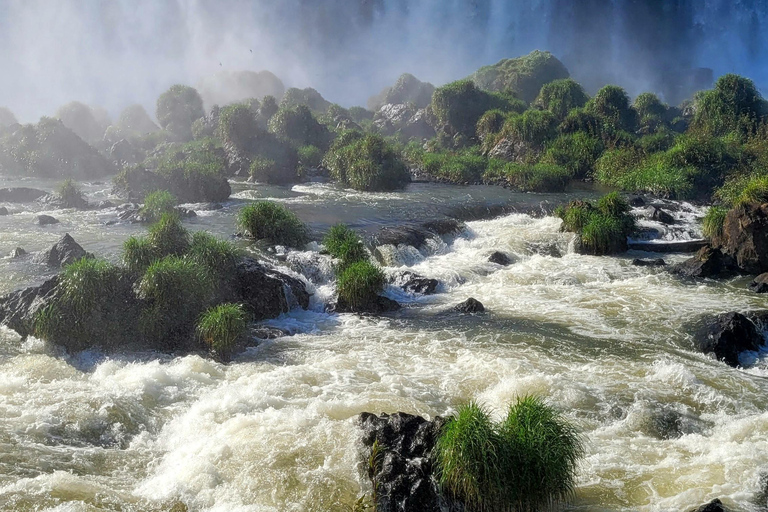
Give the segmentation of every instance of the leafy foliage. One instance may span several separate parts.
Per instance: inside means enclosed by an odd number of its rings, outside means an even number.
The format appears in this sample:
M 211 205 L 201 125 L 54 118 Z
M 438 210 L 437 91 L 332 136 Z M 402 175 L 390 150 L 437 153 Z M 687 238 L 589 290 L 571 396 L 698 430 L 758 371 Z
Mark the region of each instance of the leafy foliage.
M 208 347 L 223 359 L 228 359 L 238 339 L 245 334 L 248 323 L 248 316 L 241 304 L 223 303 L 208 310 L 201 316 L 196 329 L 199 337 Z
M 298 105 L 294 107 L 281 107 L 273 117 L 269 120 L 269 129 L 280 137 L 291 140 L 295 144 L 299 146 L 312 145 L 326 149 L 330 140 L 330 135 L 326 127 L 317 121 L 308 107 L 304 105 Z
M 714 137 L 735 133 L 741 137 L 748 135 L 756 130 L 759 123 L 764 122 L 768 114 L 768 103 L 762 97 L 753 82 L 746 78 L 732 74 L 726 74 L 719 78 L 714 89 L 700 93 L 695 99 L 696 111 L 692 127 L 695 131 Z
M 587 110 L 615 129 L 627 131 L 631 132 L 635 131 L 638 121 L 636 111 L 631 108 L 629 98 L 625 90 L 617 86 L 607 85 L 599 90 L 593 98 L 586 105 Z

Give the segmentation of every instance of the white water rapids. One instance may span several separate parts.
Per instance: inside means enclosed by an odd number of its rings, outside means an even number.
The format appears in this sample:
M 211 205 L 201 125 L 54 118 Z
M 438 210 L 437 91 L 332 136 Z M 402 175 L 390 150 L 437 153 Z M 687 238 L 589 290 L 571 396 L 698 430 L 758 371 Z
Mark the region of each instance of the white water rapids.
M 745 359 L 749 369 L 734 369 L 692 350 L 690 323 L 702 314 L 765 309 L 765 298 L 746 291 L 744 278 L 725 282 L 683 283 L 662 269 L 634 267 L 629 262 L 640 253 L 617 257 L 589 257 L 569 253 L 570 235 L 559 232 L 560 220 L 513 214 L 492 220 L 469 222 L 463 234 L 434 245 L 428 254 L 400 254 L 406 268 L 441 281 L 438 295 L 417 298 L 391 289 L 387 293 L 407 306 L 401 312 L 380 318 L 322 312 L 322 298 L 332 295 L 333 283 L 314 282 L 314 310 L 293 312 L 266 323 L 296 334 L 262 342 L 225 366 L 200 357 L 129 353 L 106 355 L 92 351 L 69 356 L 36 339 L 21 342 L 12 331 L 0 331 L 0 511 L 164 511 L 181 502 L 191 511 L 263 512 L 348 511 L 367 485 L 360 473 L 355 417 L 361 412 L 406 412 L 427 416 L 446 415 L 473 398 L 500 412 L 519 395 L 535 393 L 566 412 L 587 436 L 587 454 L 579 468 L 577 493 L 570 510 L 686 511 L 717 496 L 735 511 L 765 510 L 764 474 L 768 474 L 768 366 L 759 353 Z M 4 253 L 20 243 L 30 250 L 43 249 L 67 230 L 88 250 L 116 259 L 126 234 L 142 230 L 137 226 L 102 226 L 107 214 L 58 211 L 63 226 L 48 229 L 28 226 L 32 213 L 0 218 L 0 240 Z M 437 197 L 474 193 L 471 188 L 452 187 L 414 188 L 390 198 L 345 192 L 342 205 L 325 186 L 308 185 L 280 198 L 312 221 L 311 207 L 321 216 L 366 204 L 371 218 L 388 219 L 398 202 L 424 204 Z M 205 213 L 187 224 L 190 229 L 208 229 L 224 237 L 232 232 L 237 199 L 221 210 Z M 5 259 L 1 263 L 3 293 L 24 285 L 42 269 Z M 462 317 L 449 309 L 470 296 L 482 301 L 489 313 Z M 497 249 L 514 256 L 515 262 L 506 268 L 486 261 Z M 536 247 L 551 247 L 565 254 L 561 257 L 537 254 Z M 88 187 L 90 198 L 99 197 L 107 186 Z M 278 197 L 268 190 L 254 195 Z

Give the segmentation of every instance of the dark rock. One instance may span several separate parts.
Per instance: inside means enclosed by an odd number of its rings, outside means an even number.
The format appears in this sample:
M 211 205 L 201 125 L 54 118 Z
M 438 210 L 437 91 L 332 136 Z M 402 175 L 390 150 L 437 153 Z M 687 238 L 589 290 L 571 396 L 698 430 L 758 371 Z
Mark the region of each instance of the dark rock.
M 13 259 L 17 259 L 27 255 L 27 251 L 20 247 L 16 247 L 12 252 L 11 250 L 10 257 Z
M 132 142 L 127 139 L 122 139 L 115 142 L 108 150 L 109 155 L 114 161 L 130 165 L 140 164 L 145 158 L 145 153 L 135 146 Z
M 410 271 L 403 271 L 395 274 L 391 279 L 391 283 L 409 293 L 413 293 L 426 295 L 433 294 L 439 284 L 439 280 L 427 278 Z
M 488 261 L 502 266 L 508 266 L 513 262 L 511 258 L 506 254 L 499 251 L 496 251 L 490 255 Z
M 682 277 L 689 278 L 722 278 L 734 276 L 738 271 L 733 258 L 724 254 L 719 250 L 707 246 L 698 251 L 695 256 L 681 263 L 671 266 L 671 272 Z
M 309 305 L 309 295 L 302 281 L 281 273 L 263 265 L 253 258 L 247 257 L 238 262 L 232 288 L 234 302 L 242 302 L 252 315 L 254 320 L 276 317 L 289 311 L 296 304 L 305 310 Z
M 660 222 L 664 224 L 670 225 L 675 223 L 675 219 L 672 215 L 658 207 L 654 206 L 651 215 L 651 219 L 655 221 Z
M 450 218 L 446 218 L 442 219 L 437 219 L 424 222 L 421 226 L 428 231 L 439 236 L 454 235 L 458 234 L 467 228 L 465 224 L 457 220 Z
M 697 508 L 691 510 L 690 512 L 729 512 L 727 510 L 719 499 L 715 499 L 710 502 Z
M 399 310 L 401 307 L 399 303 L 393 300 L 383 296 L 377 296 L 373 301 L 359 308 L 353 308 L 342 300 L 338 299 L 336 303 L 329 308 L 329 311 L 339 313 L 364 313 L 376 315 Z
M 453 310 L 463 313 L 481 313 L 485 311 L 483 304 L 479 301 L 473 298 L 470 298 L 465 301 L 455 306 Z
M 103 209 L 112 208 L 116 206 L 110 201 L 108 200 L 103 200 L 98 203 L 97 204 L 97 209 Z
M 180 207 L 175 208 L 175 209 L 178 214 L 180 218 L 185 219 L 198 217 L 195 211 L 194 210 Z
M 666 264 L 665 260 L 661 258 L 655 259 L 632 259 L 632 265 L 636 266 L 647 267 L 665 266 Z
M 9 212 L 7 208 L 5 207 L 0 207 L 0 216 L 4 216 L 9 215 Z
M 629 205 L 633 207 L 641 207 L 646 205 L 645 200 L 640 196 L 634 196 L 629 199 Z
M 279 328 L 273 327 L 263 326 L 259 326 L 254 328 L 250 331 L 250 335 L 254 338 L 262 340 L 274 339 L 285 336 L 291 333 L 287 331 Z
M 0 202 L 24 203 L 36 201 L 38 199 L 46 195 L 47 193 L 41 190 L 25 187 L 16 187 L 12 188 L 0 188 Z
M 391 415 L 385 414 L 378 416 L 368 413 L 362 413 L 358 418 L 358 424 L 362 431 L 362 442 L 364 449 L 365 470 L 375 490 L 374 494 L 377 499 L 376 510 L 380 512 L 440 512 L 440 496 L 433 472 L 434 463 L 432 453 L 437 438 L 445 421 L 438 416 L 432 422 L 420 417 L 399 412 Z
M 768 204 L 752 204 L 732 209 L 726 216 L 723 225 L 721 250 L 725 254 L 733 258 L 740 269 L 748 274 L 760 274 L 768 271 Z
M 756 293 L 768 293 L 768 273 L 764 273 L 757 276 L 748 286 L 750 290 Z
M 64 208 L 86 209 L 90 207 L 89 203 L 80 195 L 75 197 L 69 198 L 65 200 L 62 196 L 57 193 L 51 193 L 53 194 L 48 194 L 38 199 L 37 202 L 49 208 L 59 209 Z
M 427 239 L 434 235 L 422 227 L 408 226 L 402 226 L 400 227 L 386 227 L 379 230 L 374 237 L 375 246 L 386 245 L 408 245 L 417 248 L 423 246 Z
M 34 321 L 38 311 L 47 306 L 57 293 L 58 275 L 40 285 L 15 291 L 0 297 L 0 325 L 4 325 L 13 330 L 23 337 L 29 336 L 33 332 Z
M 93 255 L 89 254 L 67 233 L 53 246 L 49 250 L 36 254 L 34 258 L 34 262 L 48 265 L 50 267 L 59 268 L 85 257 L 92 259 Z
M 705 353 L 714 353 L 717 359 L 721 360 L 734 367 L 739 366 L 739 354 L 745 351 L 756 351 L 765 341 L 755 324 L 742 314 L 731 312 L 717 316 L 704 332 L 697 333 L 695 341 L 698 349 Z
M 703 248 L 708 246 L 707 240 L 695 240 L 673 241 L 653 240 L 655 241 L 636 241 L 628 242 L 628 248 L 632 250 L 661 253 L 693 253 L 699 251 Z
M 38 225 L 42 226 L 51 225 L 59 223 L 59 221 L 55 218 L 51 216 L 42 214 L 37 216 L 36 219 L 35 223 Z

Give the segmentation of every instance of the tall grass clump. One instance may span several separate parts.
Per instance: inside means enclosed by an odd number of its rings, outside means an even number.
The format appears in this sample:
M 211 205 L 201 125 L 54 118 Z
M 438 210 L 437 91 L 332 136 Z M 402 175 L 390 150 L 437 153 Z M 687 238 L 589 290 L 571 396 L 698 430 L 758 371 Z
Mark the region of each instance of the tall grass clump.
M 147 239 L 156 252 L 159 257 L 164 257 L 169 255 L 180 256 L 184 254 L 188 251 L 190 244 L 190 237 L 188 232 L 182 225 L 179 216 L 174 213 L 166 213 L 161 215 L 160 219 L 155 223 L 149 227 Z
M 82 207 L 87 203 L 83 197 L 82 192 L 75 182 L 71 179 L 67 179 L 58 186 L 57 190 L 57 194 L 61 199 L 63 203 L 66 207 L 71 207 L 73 208 Z
M 365 259 L 351 264 L 339 272 L 337 282 L 339 301 L 353 310 L 362 310 L 376 301 L 378 295 L 383 289 L 385 281 L 384 273 L 380 268 Z
M 629 206 L 623 198 L 617 193 L 613 192 L 601 198 L 595 203 L 579 200 L 570 202 L 567 206 L 558 207 L 555 211 L 555 215 L 563 219 L 562 230 L 576 233 L 580 239 L 579 251 L 586 254 L 603 255 L 621 252 L 627 249 L 627 238 L 636 228 L 635 220 L 629 212 Z
M 243 337 L 248 325 L 248 316 L 242 304 L 224 303 L 209 309 L 201 316 L 197 324 L 196 330 L 199 337 L 208 347 L 222 359 L 228 359 L 239 338 Z
M 702 231 L 705 237 L 711 241 L 714 242 L 722 237 L 723 231 L 723 225 L 729 209 L 721 206 L 711 206 L 707 212 L 702 222 Z
M 362 137 L 351 135 L 343 136 L 344 140 L 349 140 L 348 144 L 342 146 L 340 140 L 336 141 L 325 158 L 325 163 L 334 179 L 343 185 L 360 191 L 389 191 L 403 188 L 410 180 L 410 174 L 398 151 L 382 137 L 378 135 L 367 135 Z
M 154 222 L 158 220 L 165 214 L 173 214 L 177 205 L 177 199 L 168 190 L 157 190 L 146 195 L 144 200 L 144 204 L 140 211 L 140 213 L 147 222 Z
M 440 487 L 451 501 L 461 503 L 467 512 L 484 512 L 533 511 L 545 509 L 569 498 L 573 494 L 578 461 L 584 452 L 582 438 L 576 429 L 557 411 L 539 398 L 530 396 L 521 398 L 511 405 L 505 418 L 499 423 L 493 422 L 484 408 L 472 402 L 459 408 L 457 414 L 448 420 L 438 438 L 435 447 L 436 471 Z
M 240 256 L 240 252 L 236 246 L 229 241 L 220 239 L 204 231 L 197 231 L 192 236 L 191 243 L 187 253 L 187 257 L 205 267 L 211 273 L 212 277 L 221 280 L 225 280 L 233 275 L 235 267 Z
M 323 240 L 323 244 L 330 255 L 340 260 L 340 269 L 345 268 L 351 264 L 368 259 L 368 253 L 360 236 L 347 226 L 343 224 L 338 224 L 331 227 Z
M 256 240 L 266 239 L 274 244 L 296 247 L 301 247 L 309 241 L 308 228 L 295 214 L 282 205 L 268 201 L 258 201 L 241 209 L 238 214 L 238 225 L 242 232 Z
M 572 176 L 567 169 L 558 165 L 546 163 L 526 164 L 511 162 L 506 163 L 492 158 L 484 175 L 484 181 L 495 183 L 500 182 L 505 185 L 524 192 L 562 192 L 566 187 Z
M 146 237 L 141 237 L 131 236 L 123 243 L 123 261 L 129 271 L 135 273 L 142 273 L 156 260 L 160 258 L 155 248 Z

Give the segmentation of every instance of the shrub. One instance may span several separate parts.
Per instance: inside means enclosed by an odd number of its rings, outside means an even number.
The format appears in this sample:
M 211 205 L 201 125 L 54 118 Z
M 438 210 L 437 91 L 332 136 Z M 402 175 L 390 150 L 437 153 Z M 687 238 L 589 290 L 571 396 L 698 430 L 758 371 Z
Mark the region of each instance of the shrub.
M 366 120 L 372 120 L 375 113 L 371 111 L 359 106 L 353 106 L 348 109 L 349 115 L 354 122 L 360 123 Z
M 187 345 L 193 334 L 195 321 L 208 303 L 213 291 L 213 284 L 206 269 L 198 263 L 189 259 L 173 256 L 169 256 L 152 263 L 147 269 L 138 285 L 138 297 L 146 303 L 141 315 L 140 328 L 147 338 L 172 349 Z
M 245 334 L 248 324 L 248 317 L 242 305 L 240 304 L 225 303 L 216 306 L 208 310 L 201 316 L 196 329 L 199 337 L 209 348 L 223 359 L 228 359 L 238 339 Z
M 231 278 L 234 274 L 234 270 L 240 255 L 240 251 L 232 243 L 215 237 L 209 233 L 204 231 L 198 231 L 193 234 L 187 256 L 194 261 L 206 268 L 213 277 L 219 280 L 223 280 Z
M 270 131 L 283 138 L 288 139 L 298 146 L 313 145 L 317 147 L 327 148 L 330 139 L 330 135 L 327 128 L 316 120 L 309 108 L 304 105 L 298 105 L 294 107 L 281 107 L 276 114 L 272 116 L 268 124 Z
M 534 149 L 542 149 L 546 143 L 555 137 L 556 133 L 556 120 L 555 115 L 548 111 L 532 110 L 526 110 L 523 114 L 510 116 L 507 119 L 502 130 L 501 136 L 511 139 L 516 142 L 521 142 Z
M 570 76 L 564 65 L 550 53 L 536 50 L 527 55 L 518 58 L 501 60 L 497 64 L 480 68 L 471 77 L 474 83 L 481 89 L 491 91 L 511 91 L 517 94 L 524 101 L 530 103 L 537 97 L 543 85 L 558 79 L 566 79 Z
M 274 160 L 260 157 L 255 157 L 251 163 L 249 171 L 250 180 L 257 182 L 269 184 L 283 184 L 290 183 L 292 176 L 286 176 L 278 166 Z
M 318 167 L 322 164 L 323 152 L 318 147 L 311 145 L 307 145 L 298 148 L 297 152 L 299 161 L 299 164 L 305 168 L 314 168 Z
M 738 176 L 725 183 L 723 187 L 716 192 L 716 196 L 722 200 L 728 205 L 735 207 L 751 203 L 764 203 L 768 202 L 768 175 L 762 174 L 751 174 L 744 176 Z
M 156 116 L 161 127 L 174 134 L 182 141 L 192 140 L 191 126 L 194 121 L 204 116 L 203 102 L 197 91 L 191 87 L 178 84 L 171 86 L 168 90 L 161 94 L 157 101 Z
M 224 142 L 231 145 L 240 150 L 246 150 L 249 146 L 250 140 L 259 129 L 257 118 L 252 111 L 247 105 L 241 103 L 227 106 L 221 109 L 219 117 L 219 125 L 218 130 L 220 136 Z
M 632 106 L 637 113 L 637 117 L 640 122 L 640 126 L 641 130 L 647 133 L 652 133 L 666 124 L 668 113 L 668 106 L 662 103 L 655 94 L 646 92 L 637 96 Z
M 266 239 L 272 243 L 294 247 L 301 247 L 309 241 L 308 228 L 295 214 L 282 205 L 267 201 L 259 201 L 241 209 L 238 214 L 238 224 L 241 230 L 250 237 L 257 240 Z
M 563 192 L 571 178 L 571 173 L 566 169 L 558 165 L 542 163 L 534 164 L 524 164 L 513 162 L 504 162 L 492 159 L 484 176 L 486 181 L 494 182 L 501 181 L 509 187 L 525 192 Z
M 368 260 L 368 254 L 360 236 L 344 224 L 338 224 L 331 227 L 323 240 L 323 244 L 330 255 L 340 260 L 340 268 L 345 268 L 351 264 L 360 261 L 364 261 Z
M 627 247 L 627 238 L 635 229 L 635 220 L 629 213 L 629 205 L 617 193 L 613 192 L 603 197 L 594 204 L 588 201 L 572 201 L 567 206 L 556 209 L 555 214 L 563 220 L 562 230 L 576 233 L 579 237 L 581 243 L 579 249 L 583 253 L 597 255 L 602 255 L 625 251 Z
M 116 125 L 120 130 L 131 133 L 142 134 L 155 132 L 159 130 L 158 126 L 154 123 L 142 105 L 135 104 L 127 107 L 121 112 Z
M 577 108 L 571 110 L 562 122 L 558 127 L 558 131 L 562 134 L 570 134 L 582 132 L 597 138 L 602 138 L 602 121 L 593 113 L 584 108 Z
M 702 231 L 705 237 L 713 243 L 722 238 L 724 221 L 729 209 L 721 206 L 713 206 L 708 209 L 702 223 Z
M 324 99 L 319 92 L 312 88 L 299 89 L 295 88 L 289 88 L 285 93 L 280 104 L 280 108 L 287 108 L 296 107 L 300 105 L 304 105 L 314 112 L 322 113 L 326 112 L 331 105 L 331 103 Z
M 272 116 L 280 109 L 275 96 L 270 95 L 263 97 L 259 110 L 259 114 L 257 118 L 260 128 L 266 129 L 268 123 Z
M 485 112 L 478 121 L 476 127 L 476 133 L 479 138 L 484 141 L 487 138 L 499 133 L 502 129 L 507 116 L 504 112 L 498 109 L 494 109 Z
M 345 186 L 364 191 L 385 191 L 403 188 L 410 180 L 410 175 L 407 167 L 396 150 L 379 135 L 368 135 L 361 138 L 354 136 L 354 140 L 345 146 L 334 145 L 326 156 L 325 163 L 334 179 Z
M 563 135 L 558 137 L 548 145 L 548 149 L 540 162 L 557 165 L 566 168 L 572 177 L 583 178 L 592 175 L 597 158 L 601 155 L 603 148 L 602 142 L 598 139 L 582 132 Z
M 154 222 L 158 220 L 165 214 L 174 214 L 176 211 L 177 200 L 171 193 L 165 190 L 157 190 L 146 195 L 140 213 L 147 222 Z
M 141 274 L 155 261 L 160 258 L 155 248 L 146 237 L 139 237 L 131 236 L 123 243 L 123 261 L 129 271 L 137 274 Z
M 162 188 L 169 191 L 182 202 L 221 201 L 227 199 L 232 191 L 226 177 L 227 162 L 225 152 L 214 139 L 202 139 L 179 146 L 171 145 L 154 160 L 147 160 L 144 165 L 148 167 L 155 166 L 155 173 L 161 177 L 164 185 Z
M 153 248 L 159 259 L 170 255 L 177 256 L 181 256 L 185 254 L 190 246 L 190 237 L 188 231 L 182 226 L 178 215 L 174 214 L 164 213 L 157 222 L 149 227 L 148 242 Z
M 127 298 L 132 296 L 131 285 L 122 269 L 102 260 L 83 258 L 65 267 L 60 276 L 59 288 L 61 292 L 49 306 L 39 312 L 35 319 L 33 329 L 34 334 L 42 339 L 62 345 L 73 350 L 80 350 L 93 346 L 119 346 L 123 343 L 130 341 L 132 328 L 135 323 L 136 315 Z
M 668 150 L 675 145 L 677 135 L 672 131 L 664 129 L 656 131 L 655 133 L 646 135 L 638 139 L 636 144 L 639 149 L 646 154 L 650 154 Z
M 611 85 L 607 85 L 600 89 L 592 99 L 587 103 L 586 108 L 604 122 L 619 130 L 634 132 L 637 127 L 637 113 L 630 106 L 629 98 L 625 90 L 617 86 Z
M 727 74 L 720 77 L 717 81 L 714 89 L 699 93 L 695 100 L 696 112 L 692 125 L 693 130 L 710 136 L 721 136 L 730 133 L 735 133 L 742 137 L 748 135 L 754 131 L 759 123 L 768 115 L 768 104 L 762 97 L 752 81 L 746 78 L 733 74 Z
M 455 152 L 428 152 L 412 153 L 410 157 L 414 159 L 414 164 L 425 172 L 436 177 L 446 179 L 454 183 L 463 184 L 477 183 L 481 181 L 487 166 L 487 159 L 479 153 L 479 148 L 471 147 L 464 150 Z
M 583 107 L 586 104 L 589 98 L 580 84 L 569 78 L 552 81 L 543 85 L 535 102 L 536 106 L 549 111 L 560 121 L 564 120 L 572 109 Z
M 86 206 L 87 202 L 84 198 L 80 189 L 72 179 L 67 179 L 58 186 L 57 194 L 66 207 L 78 208 Z
M 343 303 L 353 310 L 362 310 L 375 301 L 378 295 L 382 291 L 385 281 L 384 274 L 380 268 L 366 260 L 353 263 L 340 270 L 337 282 L 339 301 Z

